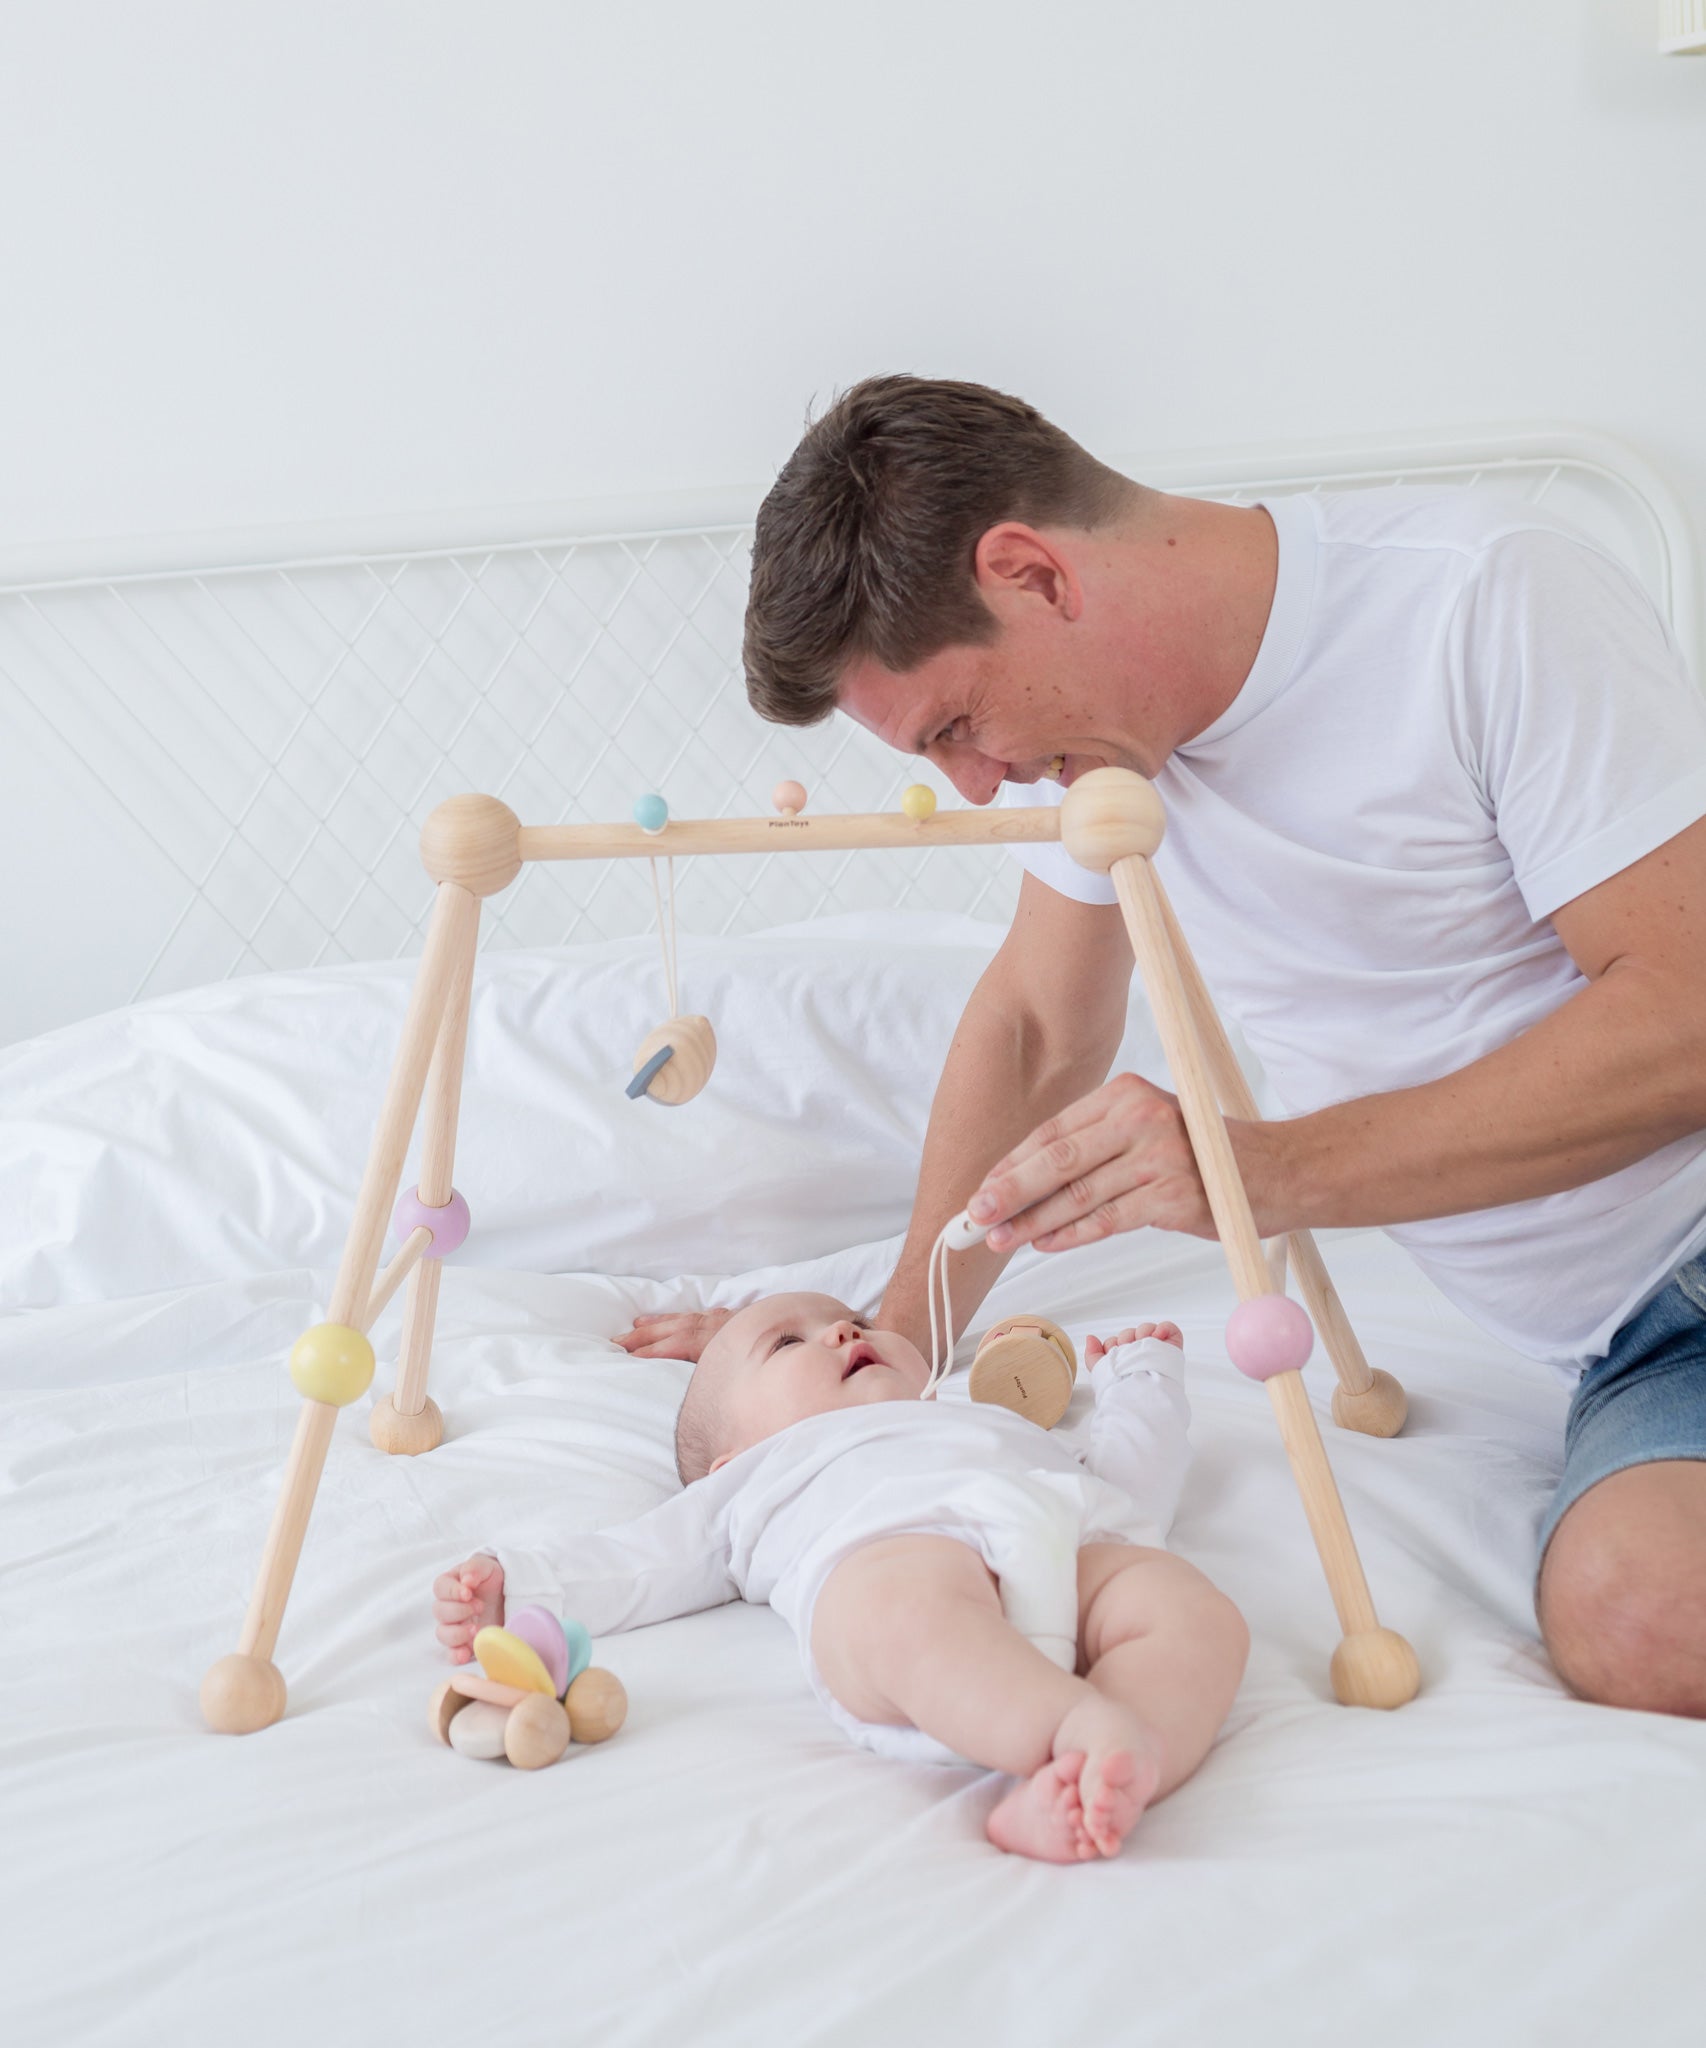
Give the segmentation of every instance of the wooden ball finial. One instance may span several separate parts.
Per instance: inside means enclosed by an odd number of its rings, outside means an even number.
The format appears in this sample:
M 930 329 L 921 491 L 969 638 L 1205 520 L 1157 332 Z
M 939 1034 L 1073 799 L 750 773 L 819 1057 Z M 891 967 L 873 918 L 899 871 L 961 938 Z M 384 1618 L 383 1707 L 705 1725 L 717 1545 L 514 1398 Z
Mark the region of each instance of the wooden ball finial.
M 1372 1368 L 1372 1385 L 1362 1393 L 1351 1393 L 1341 1386 L 1334 1389 L 1331 1402 L 1332 1417 L 1339 1427 L 1381 1438 L 1392 1438 L 1402 1430 L 1407 1414 L 1407 1400 L 1403 1386 L 1392 1375 L 1381 1369 Z
M 268 1660 L 236 1652 L 220 1659 L 205 1673 L 198 1696 L 206 1725 L 215 1732 L 242 1734 L 255 1732 L 278 1721 L 285 1711 L 287 1692 L 281 1672 Z
M 515 879 L 522 865 L 519 848 L 520 822 L 514 811 L 494 797 L 468 793 L 448 799 L 428 816 L 421 833 L 422 865 L 436 882 L 454 882 L 480 898 L 499 892 Z
M 1419 1666 L 1413 1648 L 1402 1636 L 1389 1629 L 1379 1628 L 1343 1637 L 1331 1661 L 1331 1680 L 1335 1695 L 1341 1704 L 1391 1710 L 1408 1703 L 1420 1688 Z
M 784 780 L 776 785 L 772 793 L 773 806 L 784 817 L 796 816 L 806 808 L 807 793 L 803 785 L 793 780 Z
M 1061 805 L 1061 842 L 1074 863 L 1096 872 L 1106 873 L 1116 860 L 1133 855 L 1152 856 L 1165 834 L 1165 813 L 1149 781 L 1133 771 L 1106 766 L 1080 775 L 1069 788 Z
M 435 1401 L 427 1397 L 420 1412 L 408 1416 L 396 1409 L 393 1395 L 387 1394 L 375 1402 L 370 1415 L 369 1434 L 374 1446 L 387 1454 L 417 1456 L 436 1448 L 443 1440 L 444 1429 L 442 1413 Z

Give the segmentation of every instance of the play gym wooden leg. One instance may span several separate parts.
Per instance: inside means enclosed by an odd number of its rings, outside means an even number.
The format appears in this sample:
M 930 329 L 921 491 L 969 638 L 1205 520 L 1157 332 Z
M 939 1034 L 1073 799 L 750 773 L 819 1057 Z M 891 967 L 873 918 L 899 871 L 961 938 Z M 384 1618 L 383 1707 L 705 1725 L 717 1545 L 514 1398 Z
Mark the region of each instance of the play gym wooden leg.
M 454 968 L 435 1046 L 422 1109 L 423 1136 L 418 1189 L 420 1200 L 431 1208 L 447 1204 L 452 1198 L 454 1157 L 478 931 L 477 901 Z M 409 1277 L 395 1391 L 375 1402 L 370 1418 L 370 1439 L 386 1453 L 414 1455 L 434 1449 L 443 1438 L 443 1415 L 427 1389 L 443 1259 L 425 1255 Z
M 380 1250 L 456 968 L 478 919 L 478 901 L 467 889 L 441 883 L 352 1221 L 331 1295 L 327 1321 L 306 1331 L 292 1351 L 291 1374 L 305 1398 L 237 1652 L 217 1661 L 204 1676 L 200 1695 L 204 1718 L 218 1732 L 248 1733 L 278 1720 L 286 1705 L 286 1687 L 272 1657 L 339 1406 L 359 1397 L 372 1379 L 372 1350 L 361 1330 L 373 1288 Z
M 1157 885 L 1147 858 L 1134 854 L 1112 861 L 1109 869 L 1179 1099 L 1213 1216 L 1242 1303 L 1271 1295 L 1270 1276 L 1197 1031 Z M 1413 1696 L 1420 1679 L 1413 1653 L 1403 1638 L 1380 1626 L 1321 1438 L 1298 1370 L 1284 1370 L 1266 1378 L 1268 1392 L 1341 1626 L 1342 1639 L 1331 1663 L 1334 1691 L 1342 1703 L 1394 1707 Z
M 1402 1427 L 1408 1409 L 1403 1388 L 1392 1374 L 1370 1367 L 1311 1233 L 1301 1229 L 1276 1242 L 1269 1258 L 1271 1284 L 1275 1292 L 1284 1292 L 1285 1254 L 1287 1245 L 1305 1302 L 1335 1370 L 1338 1383 L 1332 1398 L 1332 1413 L 1339 1426 L 1379 1437 L 1394 1437 Z M 1160 880 L 1151 867 L 1150 873 L 1190 1013 L 1223 1112 L 1240 1119 L 1257 1120 L 1261 1114 L 1227 1038 L 1216 1008 Z

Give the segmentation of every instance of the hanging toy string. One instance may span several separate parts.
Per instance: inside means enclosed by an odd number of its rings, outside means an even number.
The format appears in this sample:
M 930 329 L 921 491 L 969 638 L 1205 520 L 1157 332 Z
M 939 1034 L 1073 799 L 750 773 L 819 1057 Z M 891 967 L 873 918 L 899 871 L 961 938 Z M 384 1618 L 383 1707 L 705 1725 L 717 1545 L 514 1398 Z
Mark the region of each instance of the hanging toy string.
M 930 1373 L 920 1399 L 934 1399 L 938 1386 L 951 1368 L 956 1338 L 949 1278 L 948 1251 L 969 1249 L 984 1239 L 988 1227 L 975 1224 L 964 1211 L 950 1218 L 934 1240 L 927 1262 L 927 1292 L 931 1336 Z M 938 1288 L 940 1296 L 940 1320 L 938 1308 Z
M 668 905 L 667 936 L 663 896 L 659 883 L 657 858 L 651 857 L 648 862 L 656 907 L 658 932 L 670 1019 L 681 1015 L 678 998 L 677 967 L 678 956 L 674 860 L 671 854 L 667 859 L 668 881 Z

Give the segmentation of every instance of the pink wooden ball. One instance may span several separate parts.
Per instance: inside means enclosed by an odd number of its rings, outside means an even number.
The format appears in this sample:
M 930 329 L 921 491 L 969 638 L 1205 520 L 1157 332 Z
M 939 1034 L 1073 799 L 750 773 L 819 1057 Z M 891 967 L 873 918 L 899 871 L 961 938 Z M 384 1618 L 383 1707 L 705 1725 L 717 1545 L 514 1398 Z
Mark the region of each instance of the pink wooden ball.
M 807 792 L 802 784 L 793 780 L 784 780 L 776 785 L 772 793 L 773 808 L 784 815 L 797 814 L 805 809 L 807 801 Z
M 1237 1369 L 1252 1379 L 1263 1381 L 1284 1372 L 1301 1370 L 1313 1350 L 1314 1330 L 1305 1309 L 1285 1295 L 1269 1293 L 1242 1302 L 1230 1315 L 1225 1331 L 1228 1355 Z

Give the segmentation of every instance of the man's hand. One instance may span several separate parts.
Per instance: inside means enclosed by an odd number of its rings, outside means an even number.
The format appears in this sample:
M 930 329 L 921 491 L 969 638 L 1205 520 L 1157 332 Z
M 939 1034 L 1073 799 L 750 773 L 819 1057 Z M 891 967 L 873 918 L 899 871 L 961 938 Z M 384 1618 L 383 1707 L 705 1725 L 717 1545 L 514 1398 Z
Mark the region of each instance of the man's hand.
M 730 1317 L 733 1310 L 713 1309 L 704 1311 L 651 1313 L 637 1316 L 631 1329 L 613 1340 L 633 1357 L 675 1359 L 697 1364 L 707 1343 Z
M 1042 1251 L 1059 1251 L 1147 1225 L 1203 1237 L 1215 1236 L 1215 1227 L 1177 1098 L 1128 1072 L 1117 1076 L 1046 1122 L 992 1168 L 967 1208 L 975 1222 L 996 1221 L 986 1240 L 991 1250 L 1004 1253 L 1027 1243 Z

